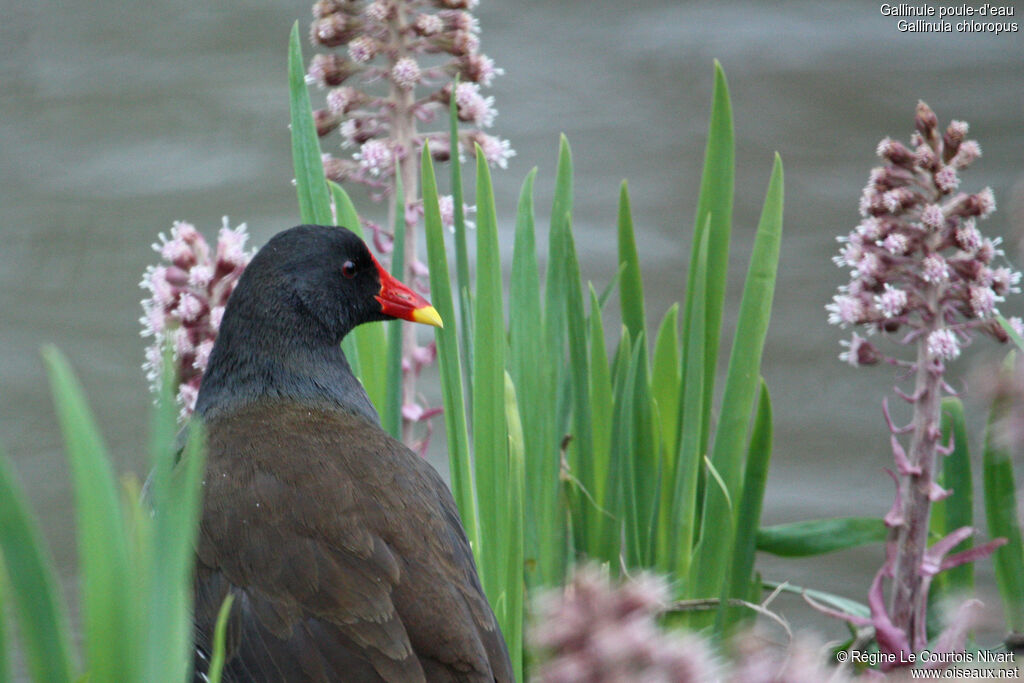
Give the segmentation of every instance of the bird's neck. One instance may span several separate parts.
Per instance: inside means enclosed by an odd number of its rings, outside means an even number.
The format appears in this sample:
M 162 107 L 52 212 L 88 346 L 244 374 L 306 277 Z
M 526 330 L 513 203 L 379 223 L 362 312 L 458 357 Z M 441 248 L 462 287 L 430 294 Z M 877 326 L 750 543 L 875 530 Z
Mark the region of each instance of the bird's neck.
M 307 334 L 297 334 L 281 319 L 263 326 L 258 337 L 240 335 L 233 316 L 225 315 L 217 341 L 202 381 L 195 412 L 207 419 L 236 410 L 259 400 L 288 400 L 341 409 L 363 417 L 372 423 L 379 424 L 379 417 L 359 380 L 354 376 L 338 341 L 326 337 L 314 340 Z

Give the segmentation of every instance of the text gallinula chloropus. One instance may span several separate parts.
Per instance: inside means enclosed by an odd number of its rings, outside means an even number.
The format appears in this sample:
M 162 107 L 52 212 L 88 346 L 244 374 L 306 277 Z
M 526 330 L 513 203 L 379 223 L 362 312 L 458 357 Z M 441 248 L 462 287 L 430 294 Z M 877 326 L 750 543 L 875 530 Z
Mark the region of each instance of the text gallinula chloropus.
M 196 678 L 201 680 L 208 664 L 216 613 L 229 591 L 235 598 L 228 627 L 224 681 L 513 681 L 506 645 L 482 590 L 455 503 L 444 482 L 430 465 L 381 429 L 377 415 L 339 347 L 342 338 L 360 323 L 395 318 L 440 325 L 442 320 L 428 302 L 394 279 L 379 265 L 360 238 L 345 228 L 305 225 L 279 233 L 258 252 L 231 295 L 200 391 L 196 411 L 207 431 L 208 458 L 196 577 Z

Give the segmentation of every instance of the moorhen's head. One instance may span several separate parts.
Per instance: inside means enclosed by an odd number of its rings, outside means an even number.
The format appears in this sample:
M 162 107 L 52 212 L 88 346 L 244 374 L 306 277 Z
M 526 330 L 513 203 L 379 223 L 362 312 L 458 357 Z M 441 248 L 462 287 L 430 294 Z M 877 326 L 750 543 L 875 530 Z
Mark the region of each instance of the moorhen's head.
M 225 320 L 230 326 L 235 308 L 247 318 L 249 327 L 260 317 L 259 327 L 287 325 L 295 335 L 320 338 L 325 335 L 335 345 L 353 328 L 362 323 L 397 318 L 438 326 L 442 324 L 436 310 L 421 296 L 399 282 L 381 266 L 362 239 L 345 227 L 302 225 L 277 234 L 259 251 L 245 270 L 228 304 Z
M 377 261 L 361 238 L 346 228 L 332 226 L 302 225 L 276 234 L 251 260 L 230 297 L 201 387 L 196 411 L 203 413 L 214 407 L 267 395 L 291 396 L 297 398 L 324 396 L 343 403 L 357 402 L 364 413 L 369 405 L 357 381 L 352 377 L 338 343 L 358 324 L 397 318 L 441 327 L 442 321 L 436 310 L 421 296 L 392 277 Z

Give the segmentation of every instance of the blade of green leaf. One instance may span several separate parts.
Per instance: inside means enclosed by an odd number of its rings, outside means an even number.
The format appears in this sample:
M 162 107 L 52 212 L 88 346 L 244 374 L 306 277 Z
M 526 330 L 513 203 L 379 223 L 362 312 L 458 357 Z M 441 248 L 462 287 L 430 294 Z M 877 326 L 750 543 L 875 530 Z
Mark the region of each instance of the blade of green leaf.
M 303 223 L 329 225 L 332 219 L 330 205 L 317 134 L 312 112 L 311 102 L 305 81 L 305 73 L 298 22 L 294 22 L 289 41 L 288 63 L 293 163 L 301 219 Z
M 679 407 L 682 381 L 679 343 L 678 320 L 679 304 L 675 303 L 668 310 L 660 323 L 656 338 L 652 369 L 652 395 L 657 405 L 659 428 L 663 454 L 677 454 L 679 430 Z
M 765 581 L 763 585 L 766 590 L 785 592 L 802 596 L 804 595 L 820 603 L 824 604 L 851 615 L 864 618 L 870 618 L 870 609 L 862 603 L 835 594 L 802 587 L 794 584 Z
M 476 557 L 480 559 L 481 545 L 476 494 L 473 481 L 465 407 L 463 400 L 463 380 L 456 325 L 450 324 L 443 328 L 434 328 L 442 387 L 445 424 L 449 454 L 449 466 L 453 495 L 457 503 L 465 530 Z M 421 175 L 423 186 L 424 220 L 433 304 L 443 320 L 455 321 L 455 313 L 444 241 L 444 231 L 439 210 L 436 180 L 429 147 L 425 144 L 421 157 Z
M 191 666 L 193 633 L 191 620 L 192 606 L 192 586 L 201 502 L 201 483 L 205 469 L 204 435 L 201 423 L 190 424 L 186 445 L 177 461 L 173 452 L 159 453 L 154 464 L 151 488 L 154 516 L 149 605 L 143 680 L 157 680 L 164 677 L 174 680 L 184 680 Z
M 524 548 L 523 521 L 525 513 L 525 441 L 515 387 L 510 375 L 507 371 L 504 375 L 506 423 L 508 427 L 509 456 L 507 477 L 509 496 L 503 536 L 509 540 L 503 548 L 507 564 L 503 583 L 506 596 L 507 614 L 501 624 L 515 672 L 515 680 L 523 681 L 524 585 Z
M 177 409 L 175 404 L 176 378 L 170 368 L 174 368 L 169 349 L 165 352 L 164 367 L 168 369 L 163 378 L 159 400 L 152 419 L 151 454 L 151 474 L 147 483 L 149 508 L 139 526 L 147 537 L 140 545 L 140 557 L 136 561 L 136 567 L 143 566 L 147 574 L 143 582 L 146 608 L 137 613 L 138 627 L 143 635 L 141 654 L 141 680 L 158 680 L 165 677 L 174 680 L 184 680 L 188 675 L 192 659 L 192 579 L 200 508 L 201 482 L 205 469 L 202 427 L 198 421 L 187 425 L 187 438 L 180 453 L 175 433 L 177 426 Z
M 365 241 L 358 216 L 352 200 L 340 185 L 328 179 L 327 185 L 331 195 L 335 223 L 351 230 Z M 368 382 L 361 367 L 360 342 L 365 330 L 377 328 L 377 325 L 361 325 L 343 339 L 341 346 L 352 371 L 355 376 L 362 381 L 367 392 L 375 406 L 384 404 L 375 402 L 375 397 L 368 384 L 373 384 L 372 380 Z
M 509 310 L 516 313 L 509 317 L 509 364 L 514 383 L 523 395 L 539 399 L 519 405 L 524 431 L 525 447 L 526 508 L 532 512 L 526 519 L 526 561 L 528 585 L 559 585 L 564 572 L 565 540 L 564 528 L 565 520 L 559 509 L 559 464 L 554 426 L 553 404 L 542 400 L 549 392 L 544 387 L 545 374 L 553 362 L 547 355 L 540 298 L 540 273 L 536 253 L 535 225 L 533 191 L 536 169 L 532 169 L 524 181 L 518 203 L 509 295 Z
M 850 517 L 812 520 L 762 527 L 756 533 L 757 550 L 783 557 L 807 557 L 884 541 L 888 538 L 888 530 L 880 518 Z
M 1008 543 L 996 550 L 993 556 L 997 584 L 1003 604 L 1006 622 L 1013 631 L 1024 632 L 1024 550 L 1018 518 L 1017 495 L 1010 449 L 1002 444 L 998 432 L 1010 409 L 1009 399 L 1000 395 L 994 400 L 986 428 L 983 455 L 983 484 L 985 509 L 989 533 L 992 538 L 1006 538 Z M 1004 363 L 1002 371 L 1012 376 L 1016 359 L 1016 352 L 1011 352 Z
M 622 262 L 600 294 L 598 298 L 599 307 L 603 311 L 611 295 L 615 290 L 627 265 Z
M 6 574 L 2 557 L 2 545 L 0 545 L 0 682 L 5 683 L 11 679 L 8 657 L 7 613 L 6 609 L 7 585 Z M 0 458 L 4 457 L 0 454 Z
M 567 257 L 569 225 L 573 203 L 573 166 L 570 148 L 567 140 L 563 134 L 560 139 L 554 196 L 551 213 L 544 295 L 544 344 L 546 360 L 543 369 L 543 386 L 549 389 L 541 393 L 538 408 L 551 416 L 551 435 L 560 454 L 562 440 L 569 430 L 571 399 L 571 379 L 565 358 L 567 332 L 566 323 L 566 299 L 567 275 L 565 265 Z M 576 512 L 581 508 L 577 482 L 567 481 L 565 486 L 560 488 L 567 506 Z M 572 540 L 574 549 L 585 540 L 576 537 L 571 524 L 567 524 L 564 530 L 567 539 Z
M 722 479 L 731 497 L 736 501 L 741 480 L 747 432 L 753 410 L 759 383 L 761 358 L 770 316 L 777 272 L 783 220 L 783 172 L 781 159 L 776 156 L 753 248 L 741 302 L 734 341 L 730 356 L 719 421 L 714 442 L 711 461 Z M 730 511 L 727 498 L 717 486 L 707 486 L 701 534 L 714 539 L 713 543 L 701 544 L 695 575 L 695 595 L 719 595 L 733 545 L 736 511 Z
M 464 370 L 466 376 L 472 376 L 472 332 L 473 328 L 472 317 L 473 306 L 472 301 L 467 239 L 467 231 L 464 212 L 464 195 L 462 179 L 462 164 L 458 131 L 458 116 L 456 98 L 451 96 L 449 106 L 449 126 L 451 185 L 453 203 L 457 288 L 461 321 Z M 472 387 L 469 385 L 467 400 L 472 404 Z M 459 80 L 457 75 L 453 88 L 457 87 Z
M 636 457 L 634 410 L 636 375 L 645 370 L 640 367 L 644 338 L 642 334 L 636 341 L 629 359 L 626 371 L 620 375 L 615 386 L 615 413 L 612 430 L 612 443 L 614 468 L 612 472 L 616 481 L 616 499 L 614 507 L 609 510 L 612 523 L 610 538 L 603 539 L 607 545 L 614 541 L 615 554 L 604 558 L 613 567 L 623 564 L 628 568 L 639 566 L 641 557 L 640 544 L 641 531 L 637 501 L 637 488 L 643 484 L 637 481 L 634 461 Z M 600 539 L 596 539 L 595 545 L 601 546 Z
M 327 182 L 329 188 L 334 209 L 334 218 L 337 225 L 345 227 L 353 232 L 365 241 L 365 237 L 357 211 L 353 202 L 348 194 L 341 185 L 329 180 Z
M 591 306 L 589 320 L 590 355 L 589 372 L 590 409 L 592 418 L 592 452 L 589 456 L 594 474 L 594 483 L 591 492 L 599 508 L 607 508 L 607 484 L 609 480 L 609 466 L 614 406 L 612 391 L 612 382 L 603 327 L 603 322 L 598 297 L 591 283 L 589 287 Z
M 68 617 L 55 573 L 53 560 L 39 530 L 37 521 L 29 508 L 23 489 L 18 485 L 6 455 L 0 453 L 0 564 L 0 572 L 5 605 L 13 605 L 17 615 L 22 655 L 33 680 L 60 683 L 73 681 L 75 665 L 73 659 Z M 0 677 L 4 676 L 6 670 L 0 670 Z M 0 620 L 7 616 L 0 612 Z
M 706 279 L 703 272 L 707 268 L 708 230 L 699 230 L 699 248 L 690 267 L 695 270 L 694 289 L 687 293 L 688 300 L 693 299 L 693 323 L 688 329 L 689 338 L 685 349 L 684 380 L 681 386 L 681 432 L 678 452 L 666 453 L 663 463 L 661 506 L 659 515 L 657 556 L 660 571 L 673 574 L 676 580 L 684 583 L 689 580 L 694 542 L 696 538 L 697 486 L 703 455 L 701 448 L 701 426 L 704 396 L 704 326 L 706 319 L 704 308 L 704 288 Z
M 729 488 L 709 457 L 704 456 L 704 463 L 708 473 L 712 478 L 722 496 L 724 497 L 727 510 L 731 512 L 733 510 L 732 495 Z
M 565 260 L 563 266 L 565 273 L 564 306 L 566 315 L 565 320 L 568 333 L 569 364 L 572 410 L 571 418 L 573 439 L 569 446 L 569 461 L 570 467 L 583 486 L 592 496 L 598 487 L 593 459 L 593 428 L 591 420 L 586 317 L 584 308 L 580 270 L 570 223 L 570 217 L 566 216 L 564 231 Z M 592 553 L 598 550 L 598 539 L 594 536 L 600 525 L 598 518 L 601 513 L 595 505 L 585 505 L 576 530 L 578 538 Z
M 653 403 L 649 371 L 648 346 L 645 332 L 640 331 L 637 338 L 637 369 L 631 389 L 633 393 L 633 411 L 630 417 L 634 421 L 632 466 L 634 470 L 637 541 L 637 566 L 650 566 L 654 559 L 656 545 L 654 531 L 657 522 L 658 488 L 658 479 L 661 467 L 661 456 L 660 440 L 655 423 L 655 407 Z
M 620 189 L 618 216 L 618 263 L 624 265 L 621 283 L 621 308 L 623 321 L 633 337 L 646 330 L 642 276 L 636 245 L 627 182 L 623 179 Z
M 500 579 L 505 539 L 500 537 L 501 519 L 507 511 L 507 437 L 504 406 L 505 332 L 502 276 L 494 199 L 489 169 L 483 154 L 477 147 L 477 266 L 474 320 L 474 337 L 472 430 L 476 488 L 481 502 L 479 509 L 480 534 L 482 541 L 480 571 L 482 585 L 493 604 L 501 594 Z
M 632 456 L 632 421 L 619 417 L 630 413 L 623 413 L 625 400 L 632 401 L 632 393 L 628 390 L 634 380 L 636 370 L 632 360 L 636 356 L 628 328 L 622 325 L 621 336 L 611 368 L 611 389 L 613 413 L 610 421 L 611 429 L 608 461 L 604 469 L 604 504 L 597 519 L 598 526 L 595 535 L 598 542 L 598 551 L 591 555 L 599 561 L 608 564 L 615 570 L 622 564 L 619 558 L 623 555 L 623 533 L 626 514 L 627 496 L 633 493 L 633 486 L 624 484 L 624 479 L 629 476 L 629 461 Z M 588 503 L 585 496 L 573 501 L 572 513 L 576 516 L 580 515 L 579 509 Z M 603 345 L 603 337 L 596 340 Z
M 397 440 L 402 440 L 402 418 L 401 414 L 402 388 L 403 321 L 397 320 L 387 323 L 387 354 L 384 409 L 381 413 L 381 426 Z M 405 243 L 406 225 L 405 196 L 400 173 L 395 173 L 394 236 L 394 249 L 392 255 L 392 270 L 402 271 L 405 261 Z
M 567 238 L 573 202 L 573 165 L 568 141 L 563 134 L 560 141 L 555 190 L 550 223 L 548 258 L 545 282 L 545 323 L 546 347 L 553 361 L 553 368 L 558 374 L 551 377 L 548 386 L 558 386 L 557 377 L 561 376 L 566 340 L 566 299 L 567 275 L 565 266 L 567 258 Z
M 765 381 L 761 377 L 758 406 L 747 454 L 743 485 L 738 514 L 737 530 L 727 591 L 722 597 L 722 605 L 728 605 L 731 598 L 743 599 L 747 596 L 753 575 L 757 541 L 757 530 L 760 525 L 761 512 L 772 452 L 773 430 L 771 399 Z M 715 629 L 721 632 L 729 631 L 737 621 L 750 613 L 734 608 L 719 610 L 720 622 Z
M 207 675 L 208 683 L 220 683 L 223 668 L 225 660 L 225 641 L 227 624 L 235 595 L 229 592 L 225 598 L 219 610 L 215 625 L 213 644 L 213 650 Z
M 683 359 L 687 358 L 686 346 L 689 342 L 689 329 L 693 323 L 694 300 L 690 293 L 694 291 L 696 272 L 692 266 L 698 251 L 699 234 L 707 223 L 708 239 L 708 262 L 705 276 L 705 351 L 700 451 L 706 450 L 710 433 L 709 428 L 718 359 L 718 352 L 725 295 L 732 220 L 735 165 L 734 132 L 730 98 L 727 81 L 720 63 L 715 59 L 712 101 L 700 191 L 694 222 L 694 234 L 683 319 Z
M 96 680 L 127 681 L 136 680 L 135 659 L 122 656 L 122 651 L 134 653 L 136 640 L 130 577 L 126 528 L 122 514 L 117 484 L 108 454 L 79 384 L 64 356 L 55 347 L 46 346 L 42 353 L 48 372 L 56 411 L 65 443 L 75 493 L 76 525 L 82 587 L 81 592 L 83 620 L 89 674 Z M 119 649 L 108 646 L 111 642 L 120 644 Z
M 973 485 L 966 423 L 962 402 L 955 397 L 945 397 L 942 401 L 942 443 L 947 445 L 952 437 L 954 451 L 941 460 L 941 472 L 939 481 L 942 486 L 953 491 L 953 495 L 933 505 L 933 518 L 937 521 L 933 530 L 940 538 L 959 528 L 974 526 L 973 513 Z M 929 595 L 930 599 L 933 593 L 936 597 L 972 594 L 974 586 L 974 563 L 969 562 L 942 572 L 935 577 Z M 967 549 L 973 546 L 972 538 L 968 538 L 958 546 L 958 551 Z
M 343 339 L 342 346 L 354 374 L 359 378 L 374 406 L 379 408 L 385 405 L 387 381 L 387 364 L 386 357 L 378 351 L 387 345 L 384 323 L 374 322 L 359 326 Z M 353 202 L 341 186 L 328 181 L 334 203 L 338 224 L 348 228 L 365 241 L 365 236 Z

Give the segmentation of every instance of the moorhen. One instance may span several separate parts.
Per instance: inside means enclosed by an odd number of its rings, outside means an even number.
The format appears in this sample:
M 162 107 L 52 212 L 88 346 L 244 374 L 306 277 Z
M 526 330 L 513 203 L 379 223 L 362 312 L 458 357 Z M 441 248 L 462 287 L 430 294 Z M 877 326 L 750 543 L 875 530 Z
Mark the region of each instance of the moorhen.
M 196 414 L 205 426 L 208 449 L 195 585 L 196 680 L 205 680 L 217 613 L 227 594 L 235 595 L 227 630 L 224 682 L 302 681 L 513 681 L 512 667 L 500 629 L 483 592 L 454 500 L 443 480 L 429 464 L 380 428 L 377 414 L 339 347 L 344 336 L 360 323 L 396 318 L 441 326 L 437 310 L 383 269 L 360 238 L 345 228 L 304 225 L 277 234 L 253 258 L 230 297 L 197 401 Z

